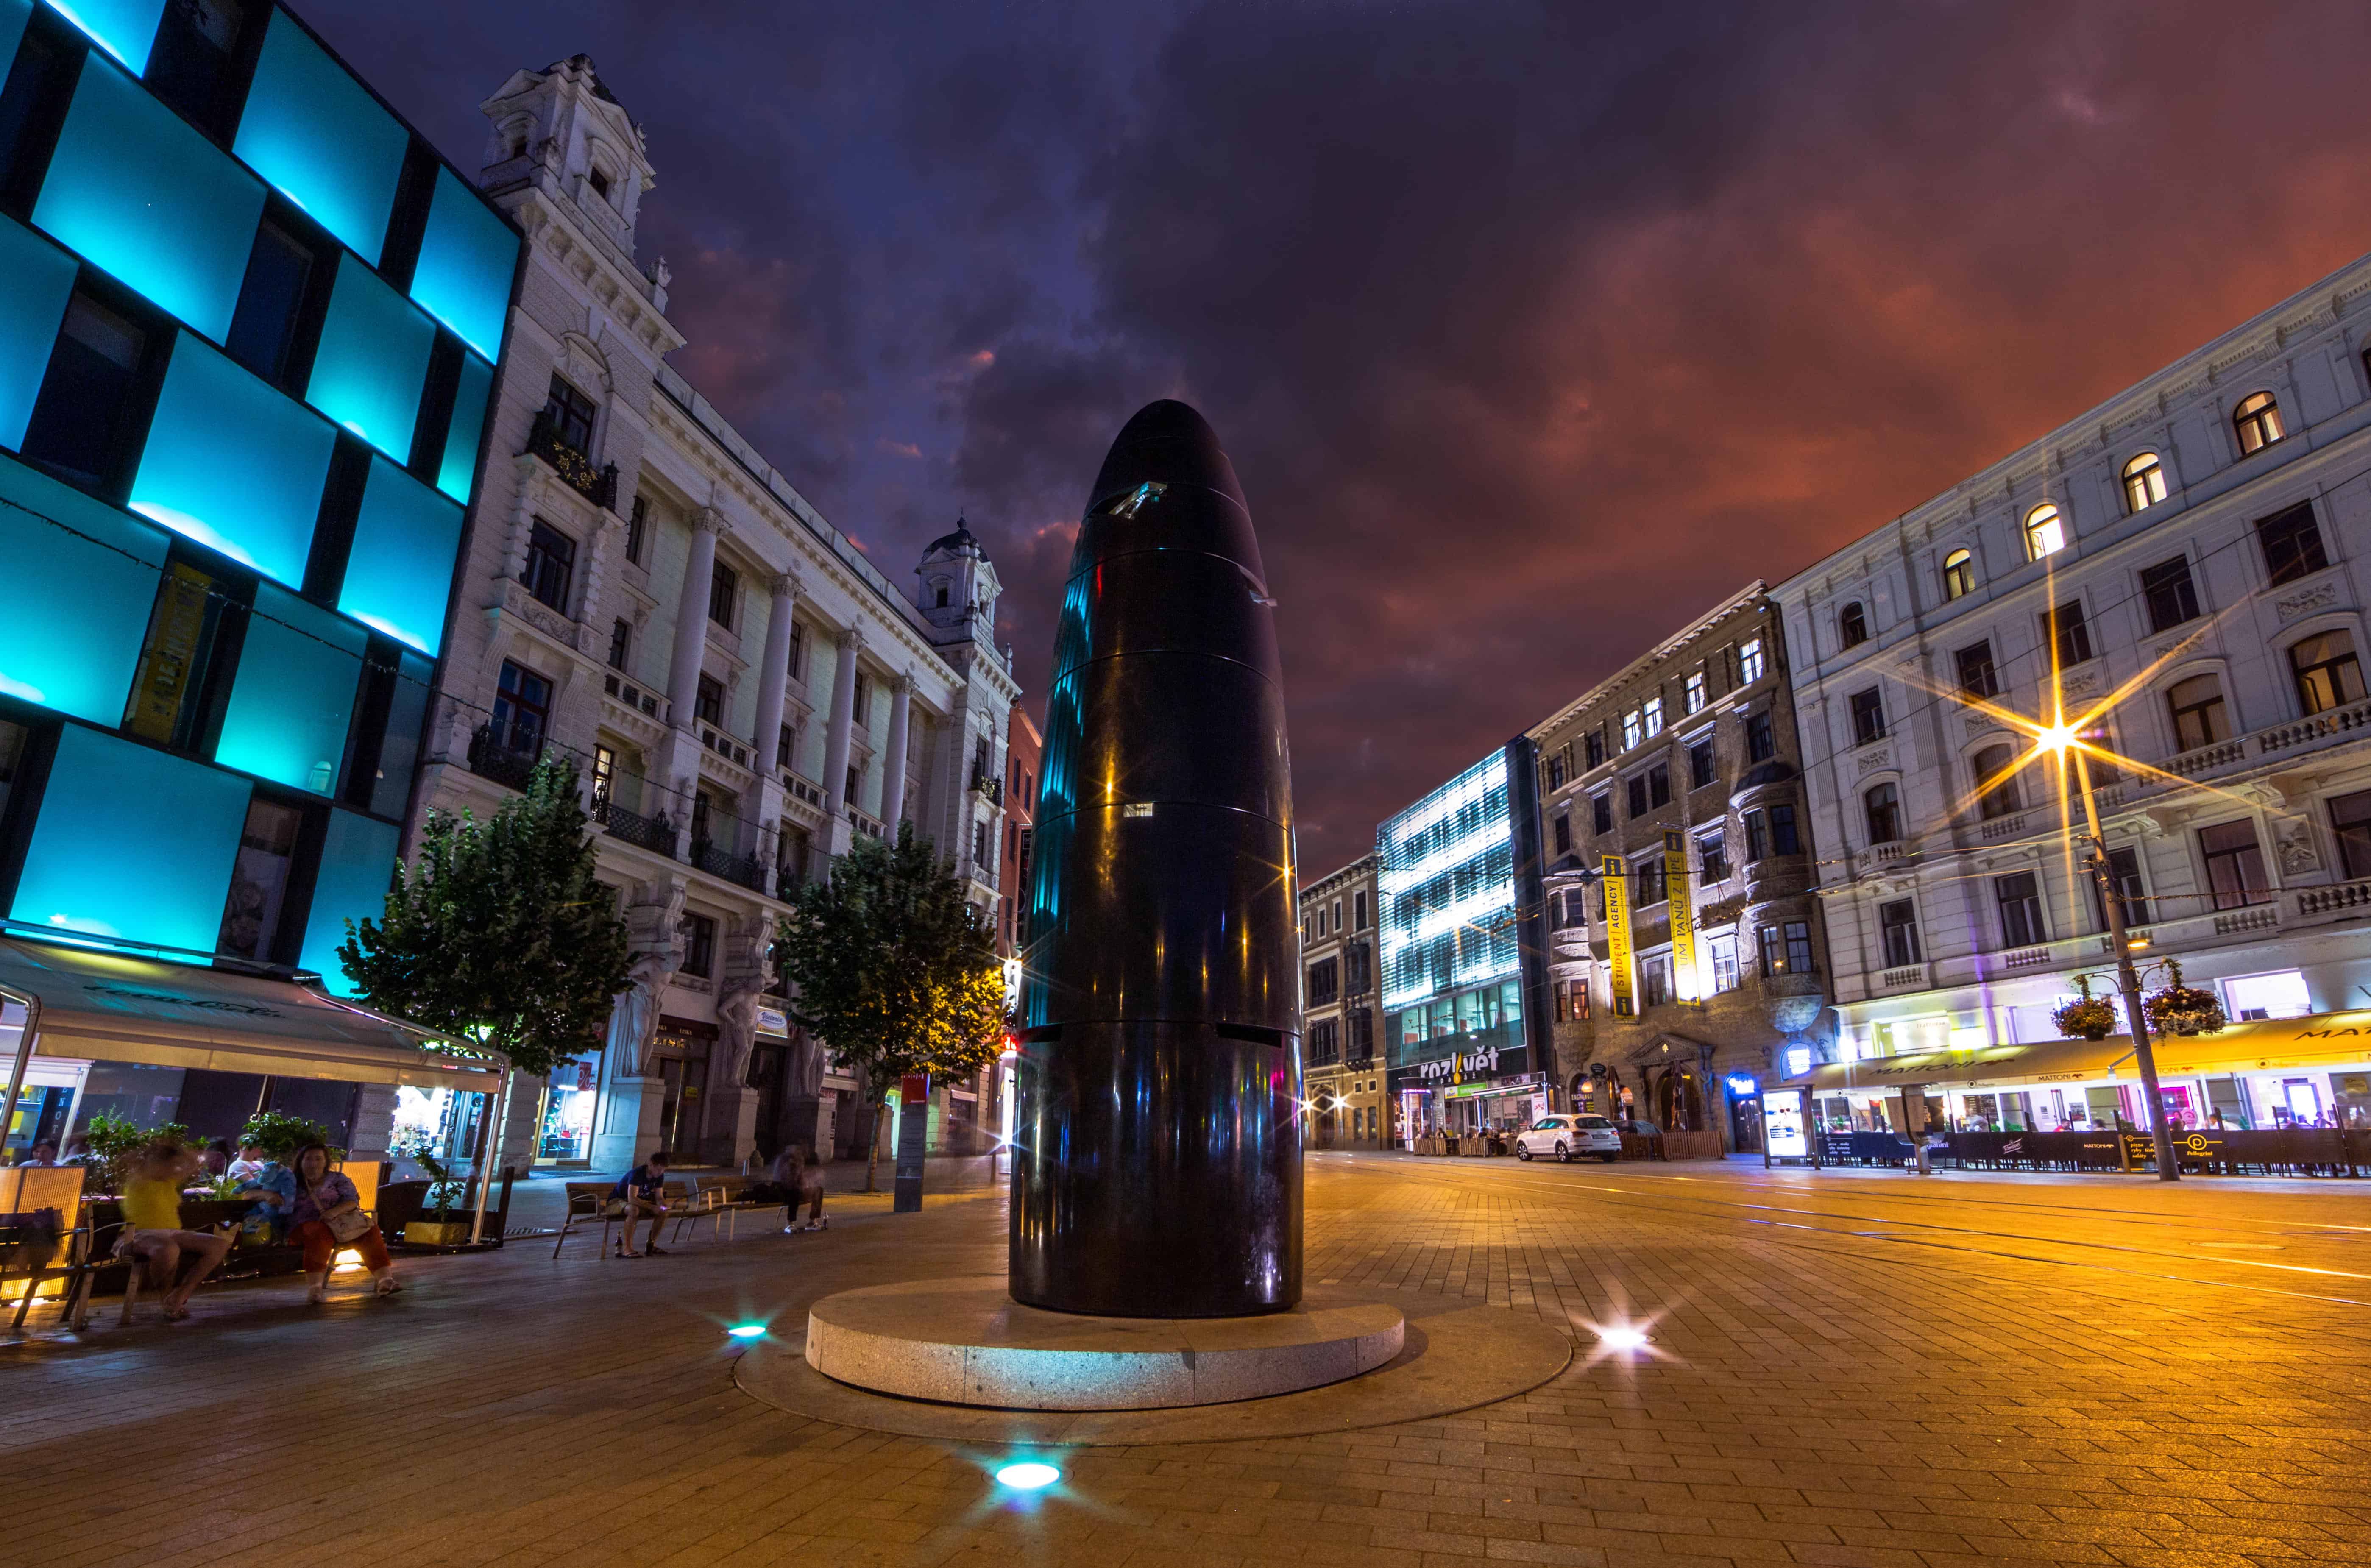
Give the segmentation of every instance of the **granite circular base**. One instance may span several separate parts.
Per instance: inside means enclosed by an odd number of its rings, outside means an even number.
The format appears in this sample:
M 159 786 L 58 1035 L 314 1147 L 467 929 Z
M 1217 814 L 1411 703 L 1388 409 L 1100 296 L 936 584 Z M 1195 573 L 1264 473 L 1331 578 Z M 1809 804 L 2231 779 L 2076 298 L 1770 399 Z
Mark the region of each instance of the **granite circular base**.
M 841 1383 L 906 1399 L 988 1409 L 1078 1412 L 1163 1410 L 1259 1399 L 1336 1383 L 1385 1365 L 1403 1350 L 1406 1331 L 1402 1312 L 1387 1304 L 1318 1297 L 1285 1312 L 1242 1318 L 1137 1319 L 1057 1313 L 1013 1302 L 1000 1276 L 907 1282 L 839 1293 L 814 1304 L 806 1328 L 804 1358 L 814 1369 Z

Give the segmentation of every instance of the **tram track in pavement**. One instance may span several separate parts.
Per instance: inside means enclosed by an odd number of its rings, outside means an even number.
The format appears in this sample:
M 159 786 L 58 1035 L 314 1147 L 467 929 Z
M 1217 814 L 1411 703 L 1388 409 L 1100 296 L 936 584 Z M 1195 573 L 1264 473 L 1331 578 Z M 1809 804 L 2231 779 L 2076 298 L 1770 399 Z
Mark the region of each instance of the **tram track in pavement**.
M 2102 1251 L 2188 1263 L 2203 1261 L 2190 1255 L 2124 1244 L 1959 1226 L 1677 1193 L 1658 1204 L 1647 1182 L 1671 1181 L 1659 1176 L 1625 1185 L 1568 1182 L 1530 1190 L 1542 1193 L 1587 1193 L 1622 1207 L 1839 1239 L 1914 1247 L 1963 1258 L 1990 1257 L 2052 1267 L 2357 1308 L 2371 1307 L 2371 1274 L 2217 1256 L 2205 1261 L 2220 1265 L 2259 1268 L 2365 1283 L 2363 1296 L 2344 1296 L 2151 1269 L 1974 1244 L 1962 1238 L 2086 1252 Z M 1473 1190 L 1455 1178 L 1485 1170 L 1410 1171 L 1394 1162 L 1393 1173 L 1444 1187 Z M 1770 1239 L 1802 1251 L 1866 1259 L 1868 1253 L 1843 1252 L 1790 1237 L 1775 1236 Z M 1938 1194 L 1883 1194 L 1862 1202 L 1948 1201 Z M 2088 1209 L 2082 1212 L 2132 1218 L 2126 1211 Z M 1870 1225 L 1896 1228 L 1881 1231 L 1852 1228 Z M 1753 1189 L 1792 1191 L 1754 1182 Z M 2067 1205 L 2023 1205 L 2064 1211 Z M 1775 1217 L 1781 1215 L 1802 1215 L 1801 1220 Z M 1834 1220 L 1837 1225 L 1814 1224 L 1808 1220 Z

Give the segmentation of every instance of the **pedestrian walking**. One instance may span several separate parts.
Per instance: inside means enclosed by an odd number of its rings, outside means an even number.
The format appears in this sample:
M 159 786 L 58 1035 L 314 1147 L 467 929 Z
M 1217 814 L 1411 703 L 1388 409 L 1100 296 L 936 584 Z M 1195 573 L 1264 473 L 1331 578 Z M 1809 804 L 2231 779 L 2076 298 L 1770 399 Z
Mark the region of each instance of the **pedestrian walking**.
M 770 1164 L 768 1194 L 773 1201 L 782 1202 L 786 1207 L 784 1234 L 798 1231 L 798 1209 L 804 1197 L 806 1150 L 802 1147 L 787 1143 L 778 1152 Z
M 823 1215 L 825 1190 L 825 1171 L 819 1154 L 811 1147 L 804 1151 L 804 1165 L 799 1174 L 799 1192 L 809 1203 L 808 1221 L 804 1228 L 810 1230 L 827 1228 L 829 1221 Z M 794 1217 L 796 1206 L 794 1203 L 791 1211 Z
M 376 1283 L 376 1294 L 385 1297 L 404 1288 L 394 1274 L 388 1251 L 376 1223 L 362 1208 L 358 1190 L 347 1176 L 330 1170 L 327 1147 L 318 1143 L 300 1147 L 291 1164 L 297 1193 L 291 1215 L 294 1237 L 301 1246 L 310 1304 L 324 1303 L 329 1273 L 338 1251 L 350 1248 L 357 1251 Z

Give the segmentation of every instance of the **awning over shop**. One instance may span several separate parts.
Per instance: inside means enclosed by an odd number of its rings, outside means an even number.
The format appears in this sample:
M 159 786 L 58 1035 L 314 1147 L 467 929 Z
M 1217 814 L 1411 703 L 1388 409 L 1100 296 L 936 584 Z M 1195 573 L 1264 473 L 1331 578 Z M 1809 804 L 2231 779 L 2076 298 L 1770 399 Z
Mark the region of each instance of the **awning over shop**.
M 2099 1041 L 2064 1040 L 1916 1054 L 1827 1065 L 1785 1081 L 1783 1088 L 1809 1088 L 1816 1094 L 1887 1092 L 1915 1086 L 1938 1089 L 1996 1090 L 2139 1078 L 2129 1035 Z M 2207 1077 L 2327 1067 L 2371 1061 L 2371 1010 L 2235 1023 L 2210 1034 L 2163 1037 L 2153 1041 L 2159 1077 Z
M 64 946 L 0 939 L 0 988 L 38 997 L 40 1009 L 34 1045 L 35 1057 L 89 1058 L 212 1070 L 492 1092 L 499 1090 L 503 1063 L 493 1054 L 288 981 Z M 0 1032 L 0 1082 L 18 1043 L 20 1010 L 12 1007 Z

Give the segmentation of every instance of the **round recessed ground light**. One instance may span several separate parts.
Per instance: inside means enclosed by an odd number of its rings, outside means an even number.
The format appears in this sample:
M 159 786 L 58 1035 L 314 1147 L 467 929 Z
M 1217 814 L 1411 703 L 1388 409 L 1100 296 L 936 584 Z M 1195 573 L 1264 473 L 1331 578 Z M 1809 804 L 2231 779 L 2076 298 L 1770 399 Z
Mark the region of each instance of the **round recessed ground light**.
M 1052 1465 L 1033 1461 L 1024 1461 L 1006 1465 L 994 1471 L 994 1479 L 1001 1485 L 1018 1491 L 1035 1491 L 1050 1485 L 1060 1479 L 1060 1470 Z
M 732 1326 L 726 1331 L 729 1336 L 740 1340 L 746 1340 L 763 1336 L 767 1332 L 767 1326 L 763 1323 L 745 1323 Z
M 1610 1349 L 1619 1351 L 1634 1351 L 1642 1349 L 1648 1344 L 1648 1337 L 1644 1332 L 1628 1326 L 1622 1326 L 1598 1330 L 1601 1343 Z

